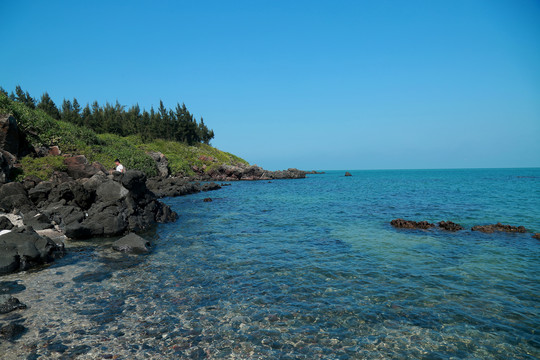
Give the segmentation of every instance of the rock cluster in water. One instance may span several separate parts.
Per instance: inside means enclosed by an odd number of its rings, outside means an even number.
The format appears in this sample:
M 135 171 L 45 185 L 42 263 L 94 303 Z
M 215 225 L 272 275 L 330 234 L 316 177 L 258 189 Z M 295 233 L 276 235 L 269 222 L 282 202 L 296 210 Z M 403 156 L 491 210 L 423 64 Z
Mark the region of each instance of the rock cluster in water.
M 514 233 L 526 233 L 528 230 L 523 226 L 515 226 L 498 223 L 497 224 L 485 225 L 479 225 L 471 227 L 471 231 L 477 231 L 485 233 L 503 232 Z M 390 223 L 393 227 L 403 229 L 420 229 L 425 230 L 434 227 L 435 225 L 426 221 L 417 222 L 412 220 L 407 220 L 399 218 L 391 221 Z M 464 230 L 464 227 L 451 221 L 440 221 L 437 226 L 444 230 L 453 232 L 457 231 Z M 534 234 L 533 238 L 540 239 L 540 234 Z
M 527 229 L 526 228 L 522 226 L 518 226 L 506 225 L 499 223 L 495 224 L 489 225 L 480 225 L 474 226 L 470 229 L 473 231 L 478 231 L 486 233 L 501 232 L 509 232 L 526 233 Z

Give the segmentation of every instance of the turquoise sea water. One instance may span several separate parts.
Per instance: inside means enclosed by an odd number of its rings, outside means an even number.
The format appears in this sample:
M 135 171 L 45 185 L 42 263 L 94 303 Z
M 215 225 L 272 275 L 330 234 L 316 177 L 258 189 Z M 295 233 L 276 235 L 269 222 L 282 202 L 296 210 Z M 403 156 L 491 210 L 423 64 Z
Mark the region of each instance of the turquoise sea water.
M 176 223 L 159 225 L 155 231 L 146 235 L 154 240 L 154 252 L 141 257 L 116 254 L 102 243 L 76 243 L 67 257 L 39 272 L 9 275 L 0 280 L 25 289 L 16 296 L 31 307 L 23 313 L 24 323 L 30 330 L 14 344 L 0 344 L 0 352 L 31 357 L 128 358 L 290 359 L 536 359 L 540 357 L 540 242 L 528 234 L 484 234 L 468 230 L 452 233 L 437 230 L 396 230 L 388 224 L 394 218 L 431 221 L 451 220 L 466 227 L 498 222 L 524 226 L 532 232 L 540 232 L 540 169 L 484 169 L 480 170 L 352 171 L 352 177 L 344 177 L 343 170 L 296 180 L 237 182 L 218 191 L 164 200 L 181 215 Z M 203 202 L 204 197 L 211 197 L 213 202 Z

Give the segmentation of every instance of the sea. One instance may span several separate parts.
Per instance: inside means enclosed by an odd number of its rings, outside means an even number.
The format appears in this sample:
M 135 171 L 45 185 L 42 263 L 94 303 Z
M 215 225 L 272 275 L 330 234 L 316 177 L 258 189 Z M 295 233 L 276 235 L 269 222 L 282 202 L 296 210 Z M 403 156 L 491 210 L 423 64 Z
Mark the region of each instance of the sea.
M 236 182 L 217 191 L 164 199 L 179 215 L 179 219 L 141 235 L 152 241 L 152 252 L 147 255 L 127 255 L 111 250 L 112 238 L 67 243 L 67 255 L 42 269 L 0 277 L 0 291 L 11 293 L 29 308 L 0 316 L 0 324 L 15 320 L 28 329 L 14 342 L 0 341 L 0 359 L 534 359 L 540 358 L 540 241 L 531 236 L 540 230 L 540 168 L 517 169 L 409 170 L 353 171 L 347 178 L 344 171 L 332 171 L 295 180 Z M 448 232 L 435 227 L 428 230 L 393 229 L 389 221 L 398 218 L 429 222 L 450 221 L 463 225 L 464 231 Z M 469 230 L 475 225 L 499 223 L 525 226 L 529 233 L 483 233 Z

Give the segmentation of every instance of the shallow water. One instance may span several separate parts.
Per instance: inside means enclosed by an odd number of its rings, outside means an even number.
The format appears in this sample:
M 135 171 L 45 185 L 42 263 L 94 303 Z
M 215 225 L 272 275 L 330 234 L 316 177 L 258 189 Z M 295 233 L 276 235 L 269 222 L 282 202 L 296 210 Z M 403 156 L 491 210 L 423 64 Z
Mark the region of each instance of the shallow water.
M 177 223 L 161 225 L 145 236 L 153 239 L 154 251 L 148 256 L 132 256 L 114 253 L 105 241 L 72 243 L 67 256 L 42 270 L 0 277 L 0 291 L 5 287 L 30 308 L 1 316 L 0 323 L 15 317 L 29 329 L 18 341 L 0 343 L 0 357 L 8 359 L 35 358 L 97 358 L 146 359 L 150 358 L 269 359 L 408 359 L 535 359 L 540 357 L 540 242 L 527 234 L 484 234 L 475 232 L 409 231 L 393 229 L 388 222 L 396 217 L 430 221 L 451 220 L 469 228 L 473 225 L 500 222 L 523 226 L 540 233 L 540 169 L 508 169 L 498 170 L 352 171 L 353 177 L 343 177 L 344 172 L 331 172 L 298 180 L 235 183 L 216 192 L 164 200 L 181 215 Z M 202 202 L 209 195 L 214 202 Z

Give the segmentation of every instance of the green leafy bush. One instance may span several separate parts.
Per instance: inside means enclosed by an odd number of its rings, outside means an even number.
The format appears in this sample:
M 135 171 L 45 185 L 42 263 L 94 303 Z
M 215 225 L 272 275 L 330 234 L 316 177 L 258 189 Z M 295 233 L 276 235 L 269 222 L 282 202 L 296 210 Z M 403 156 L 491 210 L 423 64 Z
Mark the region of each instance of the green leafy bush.
M 49 156 L 37 158 L 34 158 L 30 156 L 26 156 L 20 160 L 22 172 L 18 174 L 16 180 L 21 180 L 25 177 L 30 176 L 35 176 L 43 180 L 49 180 L 51 177 L 54 171 L 65 171 L 66 167 L 64 163 L 64 158 L 61 156 Z

